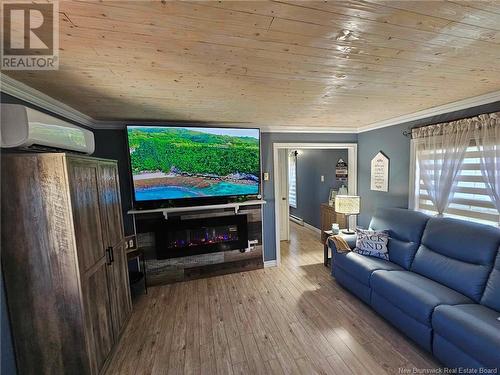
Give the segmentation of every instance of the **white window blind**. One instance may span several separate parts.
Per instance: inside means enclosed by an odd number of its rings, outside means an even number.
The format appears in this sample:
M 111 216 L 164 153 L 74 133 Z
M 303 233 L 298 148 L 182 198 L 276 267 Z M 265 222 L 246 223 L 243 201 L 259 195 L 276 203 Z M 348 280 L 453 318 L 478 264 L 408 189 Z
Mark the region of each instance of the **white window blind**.
M 296 182 L 296 171 L 297 167 L 296 163 L 297 159 L 294 151 L 289 154 L 289 160 L 288 167 L 289 165 L 288 177 L 288 181 L 289 189 L 288 193 L 289 197 L 289 205 L 294 208 L 297 208 Z
M 471 142 L 471 145 L 467 148 L 463 163 L 456 178 L 456 184 L 448 207 L 445 211 L 444 216 L 457 218 L 497 226 L 499 223 L 499 214 L 489 194 L 480 170 L 480 153 L 476 147 L 475 142 Z M 414 146 L 415 168 L 415 187 L 414 208 L 431 215 L 437 214 L 437 210 L 432 202 L 423 182 L 422 175 L 418 161 L 431 157 L 430 153 L 425 151 L 419 151 Z M 430 170 L 431 175 L 435 172 Z

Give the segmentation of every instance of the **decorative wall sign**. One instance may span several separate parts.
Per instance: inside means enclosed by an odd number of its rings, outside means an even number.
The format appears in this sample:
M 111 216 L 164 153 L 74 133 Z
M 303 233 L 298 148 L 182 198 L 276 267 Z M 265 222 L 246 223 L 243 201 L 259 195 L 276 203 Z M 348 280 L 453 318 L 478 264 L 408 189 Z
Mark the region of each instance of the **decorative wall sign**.
M 389 158 L 381 151 L 371 160 L 371 190 L 378 191 L 388 192 L 389 178 Z
M 336 180 L 339 181 L 346 182 L 348 179 L 348 166 L 346 162 L 341 158 L 337 161 L 336 168 Z

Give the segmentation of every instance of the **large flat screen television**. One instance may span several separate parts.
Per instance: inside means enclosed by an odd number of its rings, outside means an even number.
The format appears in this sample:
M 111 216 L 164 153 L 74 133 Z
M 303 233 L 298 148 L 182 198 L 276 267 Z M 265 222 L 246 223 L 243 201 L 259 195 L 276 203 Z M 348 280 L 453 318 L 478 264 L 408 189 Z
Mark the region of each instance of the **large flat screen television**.
M 165 203 L 178 206 L 191 203 L 202 204 L 222 201 L 229 198 L 254 197 L 260 195 L 260 129 L 240 128 L 164 126 L 151 126 L 129 125 L 127 128 L 128 144 L 133 185 L 133 196 L 136 207 L 164 206 Z

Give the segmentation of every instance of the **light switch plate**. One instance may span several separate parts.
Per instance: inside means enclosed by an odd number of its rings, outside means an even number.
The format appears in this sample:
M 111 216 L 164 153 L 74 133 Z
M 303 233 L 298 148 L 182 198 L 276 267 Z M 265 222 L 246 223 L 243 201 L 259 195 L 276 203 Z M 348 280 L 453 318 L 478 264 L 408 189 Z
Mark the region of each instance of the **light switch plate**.
M 324 175 L 321 175 L 321 182 L 324 182 L 325 180 Z
M 263 175 L 263 180 L 265 181 L 269 181 L 269 174 L 268 172 L 264 172 Z

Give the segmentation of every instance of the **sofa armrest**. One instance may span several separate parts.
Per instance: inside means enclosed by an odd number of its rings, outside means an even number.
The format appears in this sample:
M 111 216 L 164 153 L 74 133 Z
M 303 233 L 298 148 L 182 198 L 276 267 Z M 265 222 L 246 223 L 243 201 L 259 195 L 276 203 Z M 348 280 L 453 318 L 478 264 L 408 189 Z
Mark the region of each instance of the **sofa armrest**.
M 349 235 L 347 234 L 341 234 L 343 233 L 339 234 L 343 237 L 349 246 L 351 250 L 355 248 L 356 244 L 356 240 L 357 238 L 356 234 Z M 333 255 L 338 252 L 336 248 L 335 244 L 329 237 L 328 241 L 328 245 L 332 251 L 332 255 Z
M 347 235 L 349 234 L 342 234 L 342 235 L 348 244 L 351 249 L 354 249 L 356 246 L 357 235 L 355 234 Z

